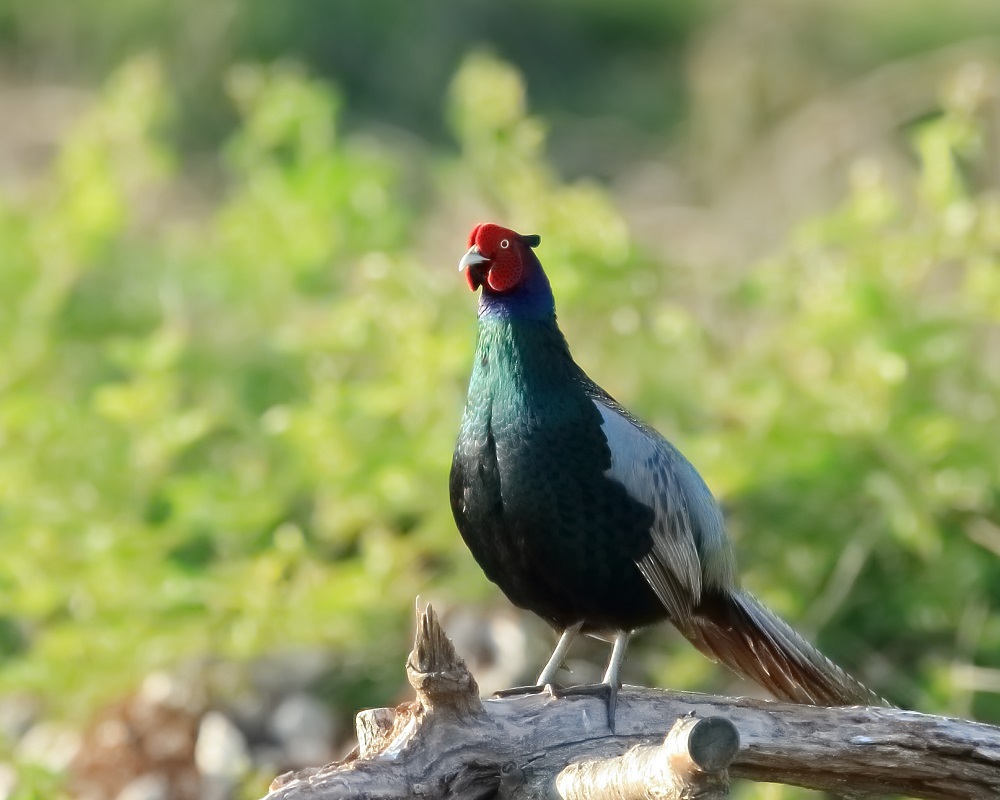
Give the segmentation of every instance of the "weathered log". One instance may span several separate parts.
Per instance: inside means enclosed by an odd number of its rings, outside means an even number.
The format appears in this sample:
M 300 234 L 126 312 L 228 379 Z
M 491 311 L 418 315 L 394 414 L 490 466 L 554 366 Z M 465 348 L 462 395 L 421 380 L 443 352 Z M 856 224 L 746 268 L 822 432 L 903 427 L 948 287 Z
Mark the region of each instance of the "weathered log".
M 658 780 L 683 793 L 663 797 L 713 797 L 725 789 L 726 747 L 710 748 L 708 755 L 692 753 L 690 734 L 712 717 L 727 720 L 738 733 L 739 748 L 728 767 L 729 777 L 798 785 L 844 795 L 893 794 L 922 798 L 1000 798 L 1000 728 L 974 722 L 885 708 L 825 708 L 627 687 L 619 694 L 615 734 L 609 731 L 603 697 L 559 695 L 554 692 L 481 701 L 475 680 L 441 629 L 431 607 L 419 613 L 415 646 L 407 662 L 407 673 L 419 699 L 397 707 L 361 712 L 356 719 L 359 747 L 345 761 L 278 777 L 267 800 L 370 800 L 435 797 L 474 800 L 490 798 L 639 798 Z M 667 766 L 650 767 L 659 751 L 682 744 L 685 757 L 666 757 Z M 681 720 L 673 744 L 663 743 L 664 735 Z M 607 786 L 622 788 L 620 794 L 607 794 Z

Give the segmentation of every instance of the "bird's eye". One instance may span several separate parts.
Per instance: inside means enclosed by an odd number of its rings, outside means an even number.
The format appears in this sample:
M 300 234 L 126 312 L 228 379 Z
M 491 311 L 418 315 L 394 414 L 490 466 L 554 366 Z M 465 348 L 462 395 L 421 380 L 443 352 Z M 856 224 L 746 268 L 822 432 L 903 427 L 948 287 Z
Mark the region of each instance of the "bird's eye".
M 510 245 L 510 241 L 507 239 L 503 239 L 500 243 L 500 247 L 503 249 L 508 249 Z

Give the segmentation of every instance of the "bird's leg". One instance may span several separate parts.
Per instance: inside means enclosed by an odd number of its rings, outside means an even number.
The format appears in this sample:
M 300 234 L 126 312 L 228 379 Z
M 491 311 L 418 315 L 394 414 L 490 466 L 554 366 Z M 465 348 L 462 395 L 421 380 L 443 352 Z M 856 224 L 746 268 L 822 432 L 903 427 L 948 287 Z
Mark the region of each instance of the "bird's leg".
M 616 635 L 613 645 L 612 652 L 602 683 L 617 686 L 621 685 L 620 677 L 621 667 L 624 660 L 625 652 L 631 637 L 631 631 L 620 631 Z
M 582 627 L 582 621 L 565 629 L 561 635 L 548 661 L 537 678 L 536 685 L 544 686 L 553 682 L 558 671 L 563 667 L 563 663 L 572 643 Z
M 602 682 L 609 686 L 608 711 L 609 728 L 614 732 L 615 725 L 614 723 L 618 692 L 621 685 L 620 675 L 626 649 L 632 632 L 626 631 L 621 631 L 616 635 L 611 656 Z
M 618 694 L 621 684 L 620 675 L 625 653 L 632 631 L 619 631 L 615 637 L 612 652 L 603 680 L 600 684 L 593 684 L 570 687 L 561 691 L 560 695 L 596 695 L 606 697 L 608 723 L 611 733 L 615 733 L 615 717 Z
M 537 678 L 536 685 L 530 686 L 514 687 L 510 689 L 503 690 L 493 693 L 497 697 L 503 697 L 540 692 L 544 690 L 546 686 L 552 684 L 558 671 L 562 668 L 566 656 L 572 643 L 582 628 L 582 621 L 570 626 L 563 631 L 548 661 Z

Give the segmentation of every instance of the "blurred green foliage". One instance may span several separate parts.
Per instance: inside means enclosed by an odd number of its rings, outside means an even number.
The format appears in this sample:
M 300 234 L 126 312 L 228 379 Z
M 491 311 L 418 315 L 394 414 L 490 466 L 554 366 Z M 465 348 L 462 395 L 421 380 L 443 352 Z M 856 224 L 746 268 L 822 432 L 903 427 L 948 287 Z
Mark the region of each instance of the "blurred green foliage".
M 716 4 L 686 0 L 669 4 L 643 0 L 566 2 L 562 0 L 513 0 L 503 5 L 452 0 L 418 4 L 402 0 L 383 0 L 376 5 L 364 0 L 309 0 L 277 5 L 267 0 L 219 0 L 209 5 L 188 0 L 166 4 L 140 0 L 124 4 L 108 0 L 73 7 L 50 0 L 5 0 L 0 5 L 0 50 L 19 68 L 44 75 L 65 72 L 94 79 L 106 75 L 138 50 L 157 49 L 189 115 L 177 123 L 186 142 L 202 144 L 213 141 L 233 123 L 233 106 L 219 90 L 231 64 L 293 57 L 318 74 L 333 76 L 349 98 L 348 111 L 357 118 L 377 119 L 439 138 L 444 133 L 441 94 L 464 55 L 473 47 L 489 46 L 522 64 L 533 77 L 533 88 L 550 106 L 561 105 L 579 112 L 594 108 L 595 101 L 609 111 L 633 114 L 641 124 L 654 126 L 678 117 L 680 43 L 690 36 L 697 21 L 709 15 Z M 562 67 L 574 63 L 572 74 Z
M 720 364 L 719 409 L 738 428 L 740 449 L 753 459 L 725 458 L 727 494 L 737 497 L 737 518 L 758 566 L 749 579 L 778 592 L 774 602 L 804 616 L 803 600 L 823 587 L 812 613 L 817 625 L 836 620 L 830 648 L 849 651 L 860 641 L 893 666 L 880 680 L 897 703 L 1000 720 L 1000 704 L 995 692 L 974 693 L 961 672 L 968 664 L 998 665 L 1000 625 L 989 612 L 1000 603 L 1000 527 L 1000 451 L 995 435 L 1000 384 L 996 348 L 1000 282 L 1000 198 L 994 190 L 971 194 L 962 167 L 979 156 L 983 145 L 976 116 L 979 73 L 973 68 L 945 95 L 943 114 L 920 125 L 913 135 L 921 169 L 906 195 L 889 189 L 876 163 L 858 163 L 853 171 L 851 195 L 838 212 L 805 225 L 782 255 L 754 269 L 735 290 L 749 313 L 775 320 L 750 336 Z M 778 582 L 769 572 L 774 558 L 788 570 Z M 756 533 L 778 524 L 786 532 L 758 540 Z
M 170 136 L 184 103 L 156 57 L 135 57 L 111 76 L 99 100 L 67 137 L 51 170 L 25 195 L 0 197 L 0 503 L 5 552 L 0 564 L 0 691 L 32 689 L 60 716 L 82 715 L 154 668 L 206 657 L 244 658 L 317 644 L 337 652 L 347 678 L 365 689 L 352 703 L 385 704 L 398 684 L 416 594 L 503 605 L 459 542 L 447 504 L 447 473 L 475 339 L 474 301 L 453 269 L 465 240 L 435 238 L 443 214 L 470 226 L 484 215 L 544 236 L 539 252 L 554 284 L 561 320 L 578 359 L 600 383 L 679 443 L 725 502 L 748 587 L 819 640 L 824 650 L 897 703 L 1000 722 L 999 696 L 976 682 L 978 671 L 1000 662 L 1000 439 L 996 435 L 1000 397 L 1000 195 L 974 177 L 989 145 L 983 134 L 984 82 L 973 67 L 956 75 L 937 113 L 911 130 L 915 168 L 902 184 L 889 181 L 878 161 L 860 161 L 851 172 L 849 194 L 836 211 L 802 224 L 776 254 L 741 271 L 721 265 L 693 298 L 691 272 L 634 240 L 609 190 L 591 180 L 565 181 L 552 163 L 545 124 L 529 110 L 525 81 L 507 62 L 480 52 L 466 58 L 450 80 L 442 116 L 459 146 L 454 154 L 432 156 L 348 129 L 339 91 L 291 63 L 234 67 L 221 82 L 238 119 L 221 152 L 221 196 L 185 202 L 183 156 Z M 685 645 L 657 634 L 643 638 L 631 666 L 637 679 L 684 687 L 726 688 L 729 678 Z
M 460 372 L 463 344 L 446 338 L 439 318 L 447 305 L 427 303 L 425 286 L 398 278 L 422 269 L 406 255 L 405 236 L 414 220 L 390 199 L 400 176 L 388 154 L 336 139 L 334 100 L 329 90 L 284 69 L 234 71 L 231 87 L 245 113 L 245 125 L 230 144 L 231 189 L 219 208 L 193 223 L 159 226 L 152 197 L 169 161 L 151 133 L 168 100 L 155 62 L 140 59 L 116 75 L 100 105 L 83 122 L 31 206 L 3 209 L 4 306 L 3 505 L 10 554 L 2 568 L 12 628 L 2 682 L 52 692 L 66 689 L 82 703 L 157 664 L 203 653 L 250 656 L 279 641 L 287 647 L 306 640 L 398 651 L 411 600 L 454 548 L 435 478 L 446 468 L 451 426 L 439 411 L 460 405 L 460 387 L 454 379 L 454 403 L 445 405 L 434 371 Z

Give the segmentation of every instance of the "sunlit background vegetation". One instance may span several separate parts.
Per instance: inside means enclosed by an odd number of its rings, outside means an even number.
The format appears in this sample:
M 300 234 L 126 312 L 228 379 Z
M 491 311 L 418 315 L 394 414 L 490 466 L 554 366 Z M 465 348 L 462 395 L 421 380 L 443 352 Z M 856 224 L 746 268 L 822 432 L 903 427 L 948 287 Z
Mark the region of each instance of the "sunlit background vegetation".
M 352 713 L 405 697 L 403 669 L 416 595 L 439 605 L 488 689 L 530 678 L 553 641 L 542 624 L 512 610 L 463 549 L 447 507 L 447 474 L 475 340 L 475 300 L 455 270 L 471 225 L 489 218 L 540 235 L 563 327 L 587 372 L 683 448 L 724 502 L 747 586 L 864 681 L 899 705 L 1000 723 L 1000 12 L 995 0 L 687 0 L 329 3 L 0 0 L 0 797 L 75 796 L 93 759 L 95 724 L 164 674 L 242 724 L 282 694 L 282 675 L 329 714 L 331 758 L 349 742 Z M 664 628 L 638 638 L 625 672 L 628 682 L 721 692 L 754 693 Z M 286 764 L 250 724 L 229 796 L 256 797 Z M 598 672 L 607 650 L 595 644 L 571 663 L 580 678 Z M 799 798 L 805 791 L 739 786 L 739 798 Z M 125 774 L 89 796 L 111 798 L 139 772 Z

